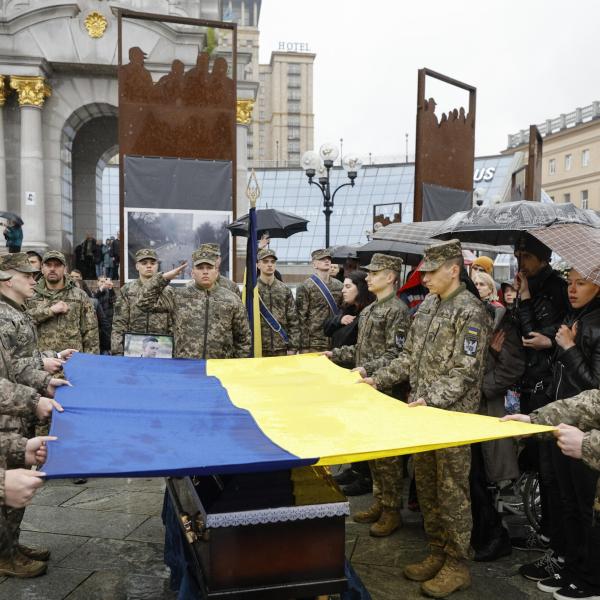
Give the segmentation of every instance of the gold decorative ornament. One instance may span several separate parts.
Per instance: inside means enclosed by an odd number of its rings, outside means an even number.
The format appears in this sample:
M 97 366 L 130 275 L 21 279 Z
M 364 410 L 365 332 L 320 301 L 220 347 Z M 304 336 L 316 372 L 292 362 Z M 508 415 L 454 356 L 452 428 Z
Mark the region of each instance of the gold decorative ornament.
M 100 38 L 103 36 L 107 28 L 108 24 L 106 17 L 100 13 L 95 11 L 87 15 L 84 21 L 85 27 L 90 37 L 95 39 Z
M 32 106 L 41 108 L 44 104 L 45 98 L 51 96 L 51 89 L 44 78 L 40 76 L 10 76 L 10 87 L 18 93 L 19 106 Z
M 9 93 L 10 93 L 10 89 L 6 84 L 5 77 L 4 75 L 0 75 L 0 107 L 5 105 L 6 99 Z
M 248 182 L 246 190 L 246 195 L 249 201 L 252 208 L 255 208 L 258 200 L 261 194 L 261 190 L 257 180 L 256 175 L 254 169 L 252 169 Z
M 237 100 L 236 109 L 236 120 L 238 124 L 246 125 L 250 124 L 255 101 L 251 99 L 247 100 Z

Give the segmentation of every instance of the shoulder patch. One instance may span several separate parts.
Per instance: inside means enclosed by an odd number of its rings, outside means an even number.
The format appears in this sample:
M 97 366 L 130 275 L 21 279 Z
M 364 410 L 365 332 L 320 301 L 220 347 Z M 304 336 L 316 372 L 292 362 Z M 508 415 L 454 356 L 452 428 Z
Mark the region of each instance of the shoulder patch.
M 463 342 L 463 351 L 465 355 L 470 356 L 475 356 L 477 352 L 479 341 L 480 328 L 475 326 L 468 326 Z

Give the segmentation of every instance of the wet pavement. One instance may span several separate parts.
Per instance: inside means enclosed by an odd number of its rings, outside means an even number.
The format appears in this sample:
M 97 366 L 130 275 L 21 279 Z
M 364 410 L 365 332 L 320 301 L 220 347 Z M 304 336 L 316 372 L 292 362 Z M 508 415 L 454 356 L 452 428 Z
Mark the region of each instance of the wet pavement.
M 163 529 L 160 517 L 164 487 L 163 479 L 93 479 L 82 485 L 75 485 L 69 480 L 51 482 L 36 496 L 34 504 L 27 509 L 23 525 L 22 539 L 24 543 L 49 547 L 52 551 L 48 573 L 42 577 L 28 580 L 0 579 L 0 600 L 172 600 L 177 597 L 168 588 L 169 571 L 163 564 Z M 422 599 L 418 584 L 404 580 L 401 573 L 403 565 L 425 556 L 424 536 L 419 513 L 403 510 L 404 527 L 388 538 L 378 539 L 368 536 L 368 526 L 347 522 L 347 555 L 375 600 Z M 550 595 L 538 591 L 534 583 L 525 580 L 516 573 L 518 565 L 537 558 L 541 554 L 514 551 L 512 556 L 493 563 L 472 563 L 473 584 L 471 589 L 451 596 L 459 600 L 491 600 L 550 599 Z M 369 495 L 351 500 L 354 510 L 366 507 L 370 501 Z M 510 526 L 516 530 L 520 525 L 520 519 L 512 519 Z

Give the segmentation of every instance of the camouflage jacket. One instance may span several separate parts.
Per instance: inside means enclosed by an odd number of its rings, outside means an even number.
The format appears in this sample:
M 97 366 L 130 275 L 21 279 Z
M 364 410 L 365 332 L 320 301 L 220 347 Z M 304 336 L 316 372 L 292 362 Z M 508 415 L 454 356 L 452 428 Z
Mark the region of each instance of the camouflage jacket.
M 399 355 L 403 348 L 410 325 L 410 318 L 407 306 L 401 300 L 397 298 L 395 292 L 382 300 L 374 302 L 363 309 L 358 318 L 358 336 L 356 344 L 352 346 L 345 346 L 333 350 L 332 361 L 342 364 L 350 364 L 355 367 L 363 367 L 369 376 L 379 369 L 386 366 Z
M 169 287 L 165 288 L 155 304 L 150 310 L 144 311 L 140 310 L 138 303 L 139 296 L 144 286 L 142 280 L 138 279 L 124 285 L 119 291 L 114 310 L 111 338 L 111 354 L 118 355 L 123 355 L 123 335 L 127 332 L 173 335 L 173 322 L 171 316 L 174 307 L 173 288 Z
M 251 334 L 245 309 L 238 296 L 218 284 L 206 291 L 192 282 L 184 287 L 173 288 L 174 305 L 171 314 L 174 338 L 174 356 L 178 358 L 194 358 L 198 359 L 221 358 L 239 358 L 248 357 L 251 344 Z M 138 299 L 138 309 L 149 310 L 158 300 L 163 290 L 169 283 L 158 273 L 148 281 Z
M 324 334 L 323 327 L 325 320 L 331 315 L 331 309 L 316 284 L 309 278 L 298 287 L 296 293 L 296 303 L 300 327 L 300 347 L 302 351 L 318 352 L 328 350 L 330 346 L 330 339 Z M 341 292 L 343 285 L 336 279 L 330 278 L 329 283 L 326 284 L 338 306 L 341 305 Z
M 217 280 L 217 284 L 237 294 L 241 299 L 241 293 L 240 289 L 236 283 L 230 279 L 227 278 L 220 274 L 219 275 Z
M 297 350 L 299 346 L 299 338 L 300 334 L 297 311 L 291 290 L 283 283 L 275 279 L 271 285 L 266 284 L 259 277 L 258 282 L 258 288 L 261 300 L 273 315 L 287 334 L 290 341 L 286 344 L 280 334 L 275 331 L 261 315 L 261 332 L 263 357 L 282 353 L 288 350 Z
M 464 412 L 476 412 L 479 407 L 484 366 L 491 330 L 491 319 L 482 303 L 461 284 L 458 290 L 442 301 L 438 295 L 429 294 L 416 312 L 406 339 L 403 352 L 387 366 L 374 373 L 373 378 L 379 389 L 387 389 L 395 384 L 408 380 L 411 387 L 410 401 L 424 398 L 429 406 Z
M 16 378 L 27 383 L 41 393 L 45 393 L 52 375 L 43 370 L 42 354 L 38 349 L 38 343 L 36 326 L 31 317 L 26 313 L 25 306 L 21 306 L 0 294 L 0 336 L 3 340 L 5 348 L 9 349 Z
M 600 472 L 600 390 L 595 389 L 584 391 L 573 397 L 552 402 L 530 414 L 532 423 L 556 426 L 562 423 L 576 427 L 585 432 L 582 444 L 582 460 L 592 469 Z M 594 507 L 595 511 L 600 512 L 600 478 L 597 485 L 595 503 Z
M 84 291 L 78 288 L 70 277 L 66 276 L 65 287 L 59 290 L 51 290 L 47 288 L 45 280 L 41 278 L 36 287 L 36 294 L 27 302 L 27 311 L 36 322 L 38 333 L 38 346 L 41 351 L 54 350 L 59 351 L 69 348 L 88 353 L 99 354 L 99 341 L 98 322 L 93 304 Z M 69 311 L 65 314 L 54 315 L 49 308 L 59 301 L 65 301 L 69 306 Z
M 0 435 L 0 507 L 4 506 L 5 502 L 5 470 L 8 464 L 16 466 L 24 466 L 25 460 L 25 447 L 28 439 L 17 434 Z M 0 544 L 2 541 L 2 532 L 0 532 Z

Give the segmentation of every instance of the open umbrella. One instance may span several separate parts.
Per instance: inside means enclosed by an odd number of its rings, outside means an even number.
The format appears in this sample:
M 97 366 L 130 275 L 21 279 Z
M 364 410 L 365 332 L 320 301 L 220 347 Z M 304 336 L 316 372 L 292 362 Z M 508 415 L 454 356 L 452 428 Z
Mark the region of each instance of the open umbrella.
M 416 266 L 422 258 L 423 252 L 425 245 L 391 240 L 385 240 L 375 239 L 358 248 L 358 257 L 361 264 L 367 264 L 371 259 L 374 253 L 381 253 L 401 257 L 406 265 Z
M 582 276 L 600 286 L 600 229 L 578 224 L 572 225 L 552 225 L 546 228 L 530 231 L 530 233 L 555 252 L 573 268 L 577 270 Z
M 307 226 L 308 220 L 294 214 L 273 209 L 261 209 L 256 211 L 257 229 L 257 233 L 259 237 L 264 233 L 268 233 L 271 238 L 287 238 L 294 234 L 307 231 Z M 233 236 L 248 237 L 248 215 L 246 214 L 230 224 L 226 226 Z
M 6 211 L 0 211 L 0 218 L 3 218 L 12 221 L 16 222 L 18 225 L 22 226 L 24 223 L 21 217 L 17 214 L 12 212 Z
M 351 259 L 358 260 L 357 250 L 362 246 L 359 244 L 355 245 L 346 245 L 334 246 L 332 249 L 332 254 L 331 258 L 333 263 L 339 264 L 343 264 L 347 259 Z
M 525 230 L 531 232 L 551 225 L 564 224 L 579 224 L 594 227 L 600 227 L 600 218 L 593 210 L 581 209 L 570 203 L 553 204 L 529 201 L 520 201 L 488 206 L 476 207 L 468 211 L 456 213 L 445 221 L 434 234 L 435 238 L 444 239 L 458 238 L 462 242 L 486 243 L 491 245 L 514 244 Z

